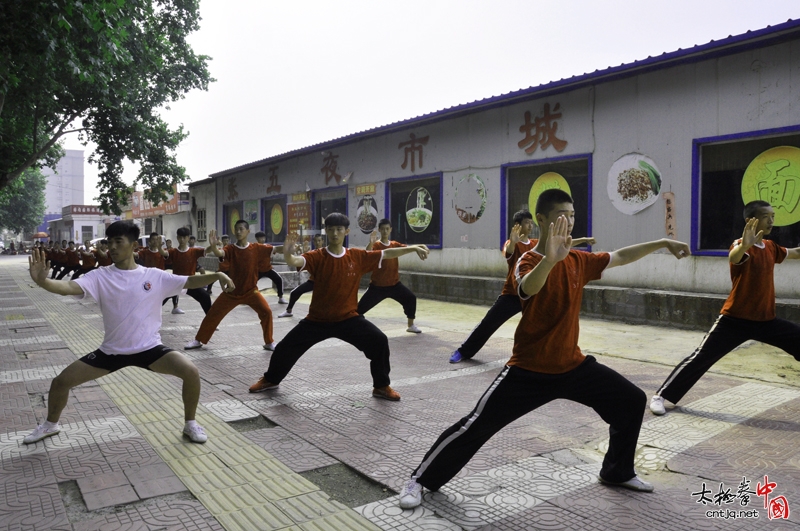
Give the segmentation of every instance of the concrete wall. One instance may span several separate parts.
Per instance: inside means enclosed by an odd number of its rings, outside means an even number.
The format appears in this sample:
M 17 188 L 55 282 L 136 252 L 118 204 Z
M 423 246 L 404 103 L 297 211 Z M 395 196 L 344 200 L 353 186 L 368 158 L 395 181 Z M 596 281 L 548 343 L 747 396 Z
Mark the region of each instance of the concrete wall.
M 375 182 L 379 217 L 384 217 L 385 180 L 441 173 L 443 185 L 443 249 L 433 251 L 426 262 L 404 256 L 401 269 L 418 273 L 504 277 L 507 268 L 498 251 L 504 237 L 505 221 L 502 217 L 504 202 L 518 204 L 519 199 L 501 196 L 502 165 L 580 155 L 591 156 L 592 235 L 598 239 L 593 251 L 610 251 L 631 244 L 666 237 L 664 198 L 633 216 L 615 209 L 606 191 L 609 171 L 616 160 L 627 153 L 641 153 L 651 158 L 662 172 L 662 191 L 674 191 L 678 239 L 689 242 L 692 229 L 692 139 L 800 125 L 800 42 L 794 41 L 691 64 L 685 64 L 575 90 L 370 138 L 328 150 L 338 156 L 338 174 L 354 173 L 347 184 L 351 227 L 350 246 L 365 246 L 369 238 L 355 226 L 356 185 Z M 644 287 L 669 290 L 726 293 L 731 288 L 726 257 L 698 256 L 677 262 L 670 254 L 652 255 L 633 265 L 606 271 L 600 285 Z M 326 186 L 321 170 L 325 154 L 313 152 L 274 164 L 267 164 L 216 179 L 217 213 L 227 201 L 266 198 L 271 166 L 276 166 L 281 195 L 338 186 L 333 180 Z M 518 145 L 524 112 L 529 111 L 533 117 L 542 116 L 545 104 L 561 106 L 557 136 L 569 143 L 561 153 L 550 147 L 528 155 Z M 470 174 L 478 174 L 487 185 L 487 204 L 483 216 L 473 224 L 462 223 L 453 207 L 458 181 Z M 403 170 L 404 153 L 397 145 L 410 139 L 409 134 L 430 138 L 424 148 L 423 166 L 412 173 L 410 164 Z M 776 282 L 778 297 L 800 298 L 800 282 Z M 777 269 L 778 274 L 796 279 L 800 271 L 799 263 L 786 263 Z

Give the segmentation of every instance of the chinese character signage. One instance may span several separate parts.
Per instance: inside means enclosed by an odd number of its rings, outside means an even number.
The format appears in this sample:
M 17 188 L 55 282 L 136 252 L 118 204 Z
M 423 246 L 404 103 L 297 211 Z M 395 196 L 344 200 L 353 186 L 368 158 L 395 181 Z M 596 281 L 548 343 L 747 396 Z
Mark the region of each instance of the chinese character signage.
M 526 154 L 531 155 L 538 149 L 545 151 L 548 147 L 552 146 L 556 151 L 560 152 L 564 150 L 568 143 L 564 140 L 557 137 L 558 129 L 558 121 L 562 116 L 560 109 L 560 103 L 556 103 L 551 113 L 550 103 L 545 103 L 542 117 L 535 117 L 532 122 L 531 112 L 527 110 L 524 114 L 524 123 L 519 127 L 519 131 L 525 136 L 518 142 L 518 147 L 524 150 Z
M 320 171 L 325 175 L 325 184 L 328 185 L 331 180 L 335 180 L 338 185 L 341 179 L 341 175 L 337 173 L 338 164 L 337 160 L 339 156 L 331 153 L 327 153 L 323 161 L 323 165 Z
M 266 190 L 266 194 L 269 195 L 276 194 L 280 193 L 281 189 L 278 178 L 278 166 L 274 166 L 269 168 L 269 185 Z
M 172 194 L 168 194 L 168 201 L 154 205 L 148 200 L 144 199 L 144 192 L 133 192 L 132 197 L 132 218 L 142 218 L 153 217 L 166 214 L 170 214 L 178 212 L 178 204 L 179 194 L 177 190 L 177 185 L 174 185 Z
M 429 139 L 429 135 L 418 139 L 414 133 L 410 133 L 409 138 L 411 140 L 399 143 L 398 149 L 404 149 L 404 159 L 401 168 L 406 169 L 410 163 L 411 173 L 416 171 L 417 160 L 419 168 L 423 168 L 423 146 L 427 145 Z
M 355 186 L 355 196 L 369 195 L 374 196 L 376 193 L 376 184 L 372 183 L 373 184 L 363 184 Z
M 780 146 L 766 150 L 753 159 L 747 168 L 743 177 L 741 187 L 742 198 L 745 204 L 755 200 L 761 200 L 769 202 L 775 211 L 774 226 L 784 226 L 791 225 L 800 221 L 800 148 L 789 146 Z
M 297 203 L 295 204 L 289 204 L 287 208 L 288 210 L 288 230 L 291 232 L 299 232 L 301 224 L 306 231 L 309 228 L 311 219 L 311 207 L 310 203 Z

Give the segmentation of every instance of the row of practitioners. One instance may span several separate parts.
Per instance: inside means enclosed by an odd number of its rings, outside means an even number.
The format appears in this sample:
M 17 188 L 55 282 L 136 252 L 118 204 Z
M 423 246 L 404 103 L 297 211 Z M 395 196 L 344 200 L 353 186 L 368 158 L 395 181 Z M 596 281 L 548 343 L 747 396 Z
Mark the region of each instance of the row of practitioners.
M 542 193 L 534 211 L 541 239 L 528 239 L 534 221 L 530 213 L 520 213 L 504 251 L 509 258 L 508 280 L 515 296 L 520 319 L 510 360 L 469 413 L 441 434 L 403 488 L 399 498 L 400 507 L 411 508 L 421 504 L 423 487 L 434 492 L 454 477 L 487 440 L 510 422 L 557 398 L 569 399 L 591 407 L 609 424 L 610 443 L 598 477 L 601 483 L 647 492 L 654 487 L 638 478 L 632 462 L 647 400 L 645 393 L 619 373 L 582 354 L 577 344 L 582 286 L 599 278 L 606 268 L 626 265 L 664 247 L 679 259 L 691 254 L 686 243 L 665 239 L 625 247 L 610 253 L 590 253 L 571 249 L 575 213 L 571 197 L 558 189 Z M 370 362 L 374 397 L 398 401 L 401 396 L 390 387 L 388 342 L 385 335 L 358 313 L 357 290 L 362 275 L 405 253 L 416 252 L 423 260 L 429 252 L 423 245 L 371 251 L 343 248 L 350 221 L 342 214 L 332 214 L 324 221 L 329 246 L 296 256 L 285 254 L 288 265 L 309 271 L 316 284 L 308 315 L 275 346 L 270 335 L 264 340 L 274 348 L 267 371 L 249 390 L 255 392 L 275 391 L 300 357 L 313 345 L 330 337 L 342 339 L 362 350 Z M 160 345 L 160 298 L 219 280 L 226 296 L 244 300 L 257 290 L 254 282 L 242 290 L 224 272 L 180 278 L 163 272 L 142 284 L 143 269 L 125 261 L 126 237 L 120 235 L 114 267 L 103 268 L 76 281 L 56 283 L 48 279 L 40 255 L 31 258 L 31 276 L 37 284 L 54 293 L 104 297 L 97 285 L 113 283 L 113 274 L 133 279 L 131 294 L 139 284 L 155 292 L 150 325 L 156 345 L 137 345 L 138 333 L 125 338 L 125 347 L 115 341 L 112 310 L 101 302 L 107 332 L 101 348 L 67 368 L 52 383 L 47 420 L 25 439 L 30 443 L 58 432 L 58 417 L 70 387 L 101 376 L 121 366 L 136 365 L 183 377 L 187 424 L 183 432 L 196 443 L 207 436 L 195 422 L 191 389 L 200 387 L 196 369 L 183 355 Z M 746 224 L 742 237 L 732 244 L 729 258 L 733 288 L 719 319 L 696 351 L 675 368 L 649 404 L 653 414 L 665 414 L 664 399 L 676 403 L 717 360 L 743 341 L 754 339 L 780 347 L 800 360 L 800 326 L 775 318 L 773 266 L 787 258 L 800 258 L 800 248 L 786 249 L 763 238 L 771 232 L 775 213 L 768 203 L 756 202 L 745 205 Z M 230 261 L 233 273 L 239 264 L 228 246 L 221 250 L 211 246 Z M 453 363 L 475 354 L 462 346 L 450 357 Z M 247 223 L 237 226 L 237 241 L 246 243 Z M 486 316 L 492 326 L 499 321 L 497 303 Z M 168 350 L 153 361 L 146 356 L 154 347 Z M 292 248 L 298 238 L 289 234 L 284 247 Z M 258 269 L 244 260 L 240 269 L 254 271 Z M 215 329 L 205 322 L 201 326 L 209 337 Z M 99 358 L 118 358 L 115 364 L 95 361 Z

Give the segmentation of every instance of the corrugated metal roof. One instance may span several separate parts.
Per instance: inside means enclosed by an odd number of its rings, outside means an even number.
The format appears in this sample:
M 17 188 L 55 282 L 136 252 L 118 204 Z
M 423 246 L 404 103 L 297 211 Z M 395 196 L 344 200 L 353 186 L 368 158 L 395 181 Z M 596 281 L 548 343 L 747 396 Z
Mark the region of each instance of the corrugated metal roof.
M 800 37 L 800 20 L 789 19 L 787 22 L 719 40 L 712 40 L 708 43 L 659 55 L 580 75 L 463 104 L 453 106 L 436 111 L 301 148 L 211 174 L 212 179 L 264 165 L 273 164 L 308 153 L 326 150 L 369 138 L 460 116 L 568 91 L 587 86 L 679 65 L 737 53 L 747 49 L 767 46 Z

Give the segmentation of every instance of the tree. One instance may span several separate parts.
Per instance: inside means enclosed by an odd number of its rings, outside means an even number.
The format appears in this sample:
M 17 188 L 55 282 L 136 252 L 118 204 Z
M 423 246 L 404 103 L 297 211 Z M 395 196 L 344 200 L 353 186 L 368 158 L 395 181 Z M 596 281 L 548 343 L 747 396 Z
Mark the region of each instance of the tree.
M 92 141 L 98 146 L 88 161 L 98 163 L 100 182 L 99 206 L 107 213 L 119 214 L 133 190 L 121 180 L 124 159 L 140 163 L 141 168 L 135 182 L 148 191 L 146 197 L 155 203 L 165 200 L 173 185 L 186 179 L 185 169 L 176 162 L 175 149 L 187 135 L 182 126 L 172 130 L 160 117 L 159 110 L 180 99 L 191 89 L 206 90 L 211 79 L 207 68 L 208 56 L 196 55 L 185 39 L 199 27 L 198 0 L 1 0 L 0 5 L 0 191 L 9 186 L 29 167 L 54 166 L 62 152 L 59 143 L 65 134 L 77 134 L 82 141 Z
M 47 179 L 38 168 L 28 168 L 21 176 L 0 192 L 0 229 L 7 229 L 13 232 L 20 233 L 31 231 L 43 222 L 46 207 L 45 200 L 45 190 Z

